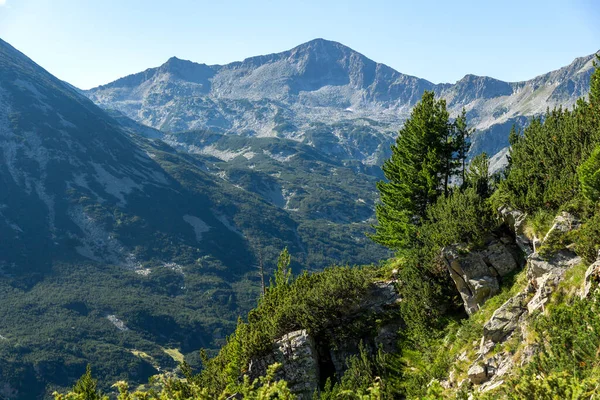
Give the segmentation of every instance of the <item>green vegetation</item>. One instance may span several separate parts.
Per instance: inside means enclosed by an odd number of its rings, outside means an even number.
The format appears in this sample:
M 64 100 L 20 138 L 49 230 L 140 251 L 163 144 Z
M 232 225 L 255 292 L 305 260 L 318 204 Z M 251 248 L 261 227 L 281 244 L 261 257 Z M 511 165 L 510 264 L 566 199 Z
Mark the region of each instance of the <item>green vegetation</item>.
M 592 152 L 587 160 L 580 165 L 578 173 L 581 185 L 582 193 L 589 201 L 597 202 L 600 198 L 600 147 L 596 147 Z
M 269 240 L 264 233 L 278 225 L 291 223 L 295 226 L 302 242 L 302 251 L 296 247 L 296 241 L 288 240 L 268 249 L 273 265 L 279 251 L 287 245 L 297 265 L 301 265 L 310 270 L 319 270 L 329 265 L 341 262 L 353 264 L 368 264 L 390 257 L 390 251 L 366 238 L 364 232 L 369 231 L 377 195 L 375 184 L 381 172 L 365 171 L 364 165 L 342 162 L 336 157 L 326 157 L 321 150 L 290 139 L 225 135 L 207 131 L 191 131 L 176 134 L 183 142 L 196 144 L 200 147 L 209 145 L 217 151 L 229 152 L 233 149 L 243 149 L 248 157 L 241 154 L 226 162 L 207 155 L 189 155 L 188 159 L 228 182 L 246 190 L 245 199 L 238 207 L 258 201 L 281 208 L 269 222 L 256 227 L 258 218 L 254 217 L 250 206 L 236 214 L 236 224 L 242 221 L 248 228 L 254 230 L 253 234 L 264 247 Z M 231 198 L 241 197 L 242 190 L 237 192 Z M 330 133 L 331 127 L 324 126 L 320 128 Z M 368 134 L 357 132 L 357 136 Z M 210 196 L 219 197 L 218 192 Z
M 222 348 L 218 356 L 206 362 L 200 378 L 206 387 L 212 388 L 212 395 L 227 390 L 231 393 L 236 392 L 240 376 L 246 371 L 251 359 L 270 349 L 274 340 L 289 332 L 304 328 L 314 337 L 318 337 L 325 343 L 339 343 L 369 329 L 373 322 L 367 314 L 360 319 L 341 324 L 349 310 L 355 309 L 359 305 L 376 273 L 374 268 L 330 267 L 321 272 L 309 274 L 305 273 L 292 280 L 290 274 L 288 260 L 285 251 L 280 259 L 274 281 L 269 287 L 256 308 L 248 314 L 248 323 L 240 321 L 234 334 L 228 338 L 227 344 Z
M 455 124 L 450 124 L 445 100 L 435 100 L 433 92 L 426 91 L 421 101 L 413 108 L 410 118 L 405 122 L 392 149 L 391 158 L 384 163 L 382 168 L 387 180 L 376 184 L 380 194 L 381 204 L 376 205 L 376 212 L 378 223 L 375 234 L 371 236 L 373 240 L 392 249 L 397 250 L 410 247 L 414 242 L 415 230 L 421 219 L 425 218 L 428 206 L 434 203 L 442 195 L 448 196 L 450 179 L 460 167 L 464 166 L 464 161 L 468 147 L 465 114 L 464 112 Z
M 151 382 L 153 387 L 149 390 L 131 392 L 126 381 L 118 381 L 112 387 L 118 390 L 117 400 L 199 400 L 226 399 L 229 395 L 225 392 L 218 396 L 210 395 L 208 390 L 199 386 L 189 370 L 184 370 L 185 377 L 183 379 L 162 375 L 154 377 Z M 266 400 L 270 399 L 291 400 L 296 398 L 289 390 L 285 381 L 281 380 L 275 380 L 275 373 L 281 364 L 274 364 L 268 368 L 266 375 L 251 382 L 246 375 L 242 383 L 238 386 L 239 390 L 236 394 L 244 399 L 253 400 Z M 86 372 L 77 382 L 71 391 L 65 394 L 54 393 L 54 400 L 109 400 L 109 396 L 103 395 L 97 388 L 97 380 L 92 378 L 89 365 Z
M 527 228 L 537 236 L 545 236 L 554 215 L 563 210 L 574 214 L 583 224 L 574 232 L 550 237 L 539 254 L 549 256 L 568 245 L 587 262 L 594 260 L 600 245 L 600 217 L 598 175 L 600 164 L 600 68 L 593 75 L 589 101 L 581 99 L 573 110 L 554 109 L 541 118 L 535 118 L 523 132 L 512 131 L 509 166 L 502 177 L 489 177 L 489 161 L 485 153 L 473 159 L 467 169 L 465 161 L 468 132 L 464 113 L 451 123 L 444 103 L 427 91 L 402 130 L 383 171 L 388 181 L 377 184 L 382 202 L 377 208 L 378 223 L 373 239 L 397 252 L 395 260 L 382 267 L 331 267 L 316 273 L 292 276 L 292 259 L 287 248 L 279 255 L 274 277 L 245 321 L 239 318 L 237 327 L 216 356 L 210 359 L 204 351 L 200 356 L 203 369 L 195 375 L 187 362 L 180 366 L 181 377 L 164 375 L 155 379 L 147 390 L 131 392 L 125 382 L 116 383 L 120 399 L 193 399 L 226 398 L 238 394 L 250 399 L 293 398 L 286 383 L 276 379 L 277 364 L 265 371 L 265 376 L 251 382 L 249 365 L 272 349 L 274 341 L 292 331 L 304 329 L 322 345 L 333 348 L 374 335 L 383 322 L 368 312 L 348 319 L 361 305 L 375 279 L 389 278 L 392 268 L 398 280 L 397 289 L 402 300 L 394 317 L 403 321 L 398 352 L 390 354 L 361 345 L 358 352 L 347 358 L 347 371 L 340 377 L 330 372 L 315 399 L 467 398 L 466 388 L 445 391 L 439 383 L 451 372 L 464 378 L 485 324 L 496 309 L 530 284 L 524 271 L 503 279 L 503 289 L 468 320 L 465 316 L 440 254 L 444 247 L 458 242 L 466 252 L 484 245 L 486 238 L 501 229 L 493 215 L 502 204 L 529 212 Z M 537 343 L 540 351 L 525 365 L 517 366 L 504 385 L 487 394 L 474 394 L 474 398 L 545 399 L 565 398 L 588 399 L 600 388 L 599 372 L 600 320 L 596 315 L 600 299 L 574 299 L 574 285 L 581 285 L 584 263 L 572 269 L 543 311 L 535 313 L 523 344 L 513 339 L 497 345 L 492 352 L 522 353 L 526 344 Z M 157 348 L 137 346 L 144 343 L 137 337 L 132 339 L 124 334 L 120 344 L 148 364 L 156 357 L 170 358 L 164 348 L 179 348 L 186 342 L 180 338 Z M 68 395 L 56 394 L 56 399 L 93 400 L 102 398 L 89 369 Z M 191 173 L 166 155 L 162 165 L 189 190 L 203 175 Z M 132 314 L 125 317 L 128 323 L 148 326 L 148 317 L 131 299 L 144 286 L 133 283 L 125 300 L 131 302 Z M 181 320 L 169 319 L 168 311 L 184 302 L 178 297 L 161 308 L 165 312 L 159 324 L 195 324 L 193 311 Z M 269 179 L 264 176 L 241 177 L 241 181 L 253 186 Z M 253 225 L 245 222 L 242 210 L 236 214 L 238 225 L 252 232 Z M 119 215 L 123 225 L 135 226 L 137 219 Z M 323 166 L 314 160 L 303 160 L 310 168 Z M 162 277 L 159 287 L 177 287 L 163 284 L 174 277 Z M 81 313 L 80 304 L 72 304 L 70 310 Z M 220 294 L 224 306 L 234 301 Z M 320 193 L 328 204 L 337 200 Z M 165 340 L 158 331 L 155 340 Z M 26 358 L 29 349 L 19 349 Z M 451 185 L 456 177 L 461 184 Z
M 600 215 L 595 194 L 598 150 L 600 143 L 600 87 L 597 83 L 600 76 L 600 69 L 591 76 L 593 84 L 589 102 L 581 99 L 573 110 L 549 110 L 544 118 L 535 119 L 522 133 L 512 131 L 509 166 L 490 198 L 474 215 L 484 215 L 486 206 L 493 209 L 506 204 L 530 213 L 525 232 L 531 236 L 544 237 L 557 213 L 564 210 L 574 214 L 583 222 L 582 227 L 567 235 L 557 234 L 549 238 L 540 252 L 548 255 L 573 243 L 575 250 L 586 262 L 570 270 L 546 311 L 535 318 L 528 339 L 542 346 L 540 352 L 526 365 L 515 369 L 507 382 L 491 393 L 476 395 L 475 398 L 495 399 L 499 398 L 520 399 L 590 399 L 600 386 L 598 360 L 599 335 L 600 327 L 597 316 L 597 300 L 581 300 L 573 296 L 581 286 L 586 265 L 595 260 L 600 246 Z M 448 391 L 433 381 L 446 379 L 450 370 L 460 379 L 466 377 L 466 369 L 474 358 L 468 351 L 474 351 L 473 342 L 481 337 L 483 325 L 502 303 L 525 287 L 525 277 L 522 271 L 513 282 L 506 282 L 502 292 L 487 302 L 481 311 L 461 323 L 451 322 L 423 335 L 408 335 L 410 341 L 402 343 L 404 373 L 401 385 L 409 398 L 466 398 L 465 392 L 460 390 Z M 438 213 L 429 212 L 429 218 L 436 221 L 435 227 L 442 231 L 436 239 L 442 243 L 463 240 L 476 247 L 478 233 L 494 227 L 491 219 L 479 225 L 473 221 L 462 228 L 460 222 L 470 214 L 453 211 L 451 196 L 440 200 L 445 207 L 440 208 Z M 522 350 L 522 344 L 509 340 L 493 351 L 507 350 L 512 354 Z M 473 159 L 471 169 L 475 172 L 484 170 L 475 166 L 479 161 Z M 474 233 L 473 237 L 464 237 L 465 233 Z M 471 180 L 471 187 L 480 187 Z M 460 221 L 452 221 L 451 214 Z

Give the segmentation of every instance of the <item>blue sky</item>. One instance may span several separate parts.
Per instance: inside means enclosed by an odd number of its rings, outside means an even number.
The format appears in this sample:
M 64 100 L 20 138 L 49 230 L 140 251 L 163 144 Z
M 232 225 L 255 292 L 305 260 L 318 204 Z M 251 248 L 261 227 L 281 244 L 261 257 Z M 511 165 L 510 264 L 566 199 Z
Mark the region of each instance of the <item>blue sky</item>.
M 590 54 L 600 49 L 600 2 L 593 0 L 428 1 L 424 0 L 403 1 L 353 0 L 340 1 L 190 0 L 0 0 L 0 36 L 57 76 L 81 88 L 89 88 L 161 64 L 172 56 L 210 64 L 220 64 L 241 60 L 250 56 L 283 51 L 317 37 L 338 41 L 379 62 L 385 63 L 401 72 L 421 77 L 434 82 L 455 82 L 468 73 L 490 76 L 509 81 L 524 80 L 568 64 L 576 57 Z

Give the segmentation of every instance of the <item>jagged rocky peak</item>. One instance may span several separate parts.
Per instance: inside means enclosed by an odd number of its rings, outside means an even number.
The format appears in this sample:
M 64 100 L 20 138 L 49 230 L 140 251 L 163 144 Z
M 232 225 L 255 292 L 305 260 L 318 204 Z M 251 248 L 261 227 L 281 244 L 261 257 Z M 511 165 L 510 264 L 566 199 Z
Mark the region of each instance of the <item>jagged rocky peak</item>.
M 294 48 L 289 53 L 289 60 L 293 60 L 298 67 L 298 77 L 310 81 L 311 85 L 307 85 L 303 88 L 297 88 L 306 90 L 317 89 L 322 86 L 331 85 L 344 85 L 349 84 L 355 87 L 361 87 L 368 86 L 375 78 L 376 63 L 351 49 L 339 43 L 327 41 L 322 39 L 317 39 Z
M 188 82 L 200 84 L 206 84 L 210 85 L 209 81 L 216 73 L 215 68 L 205 64 L 201 64 L 186 60 L 183 60 L 176 57 L 171 57 L 166 63 L 159 67 L 157 72 L 158 74 L 167 73 L 173 77 Z

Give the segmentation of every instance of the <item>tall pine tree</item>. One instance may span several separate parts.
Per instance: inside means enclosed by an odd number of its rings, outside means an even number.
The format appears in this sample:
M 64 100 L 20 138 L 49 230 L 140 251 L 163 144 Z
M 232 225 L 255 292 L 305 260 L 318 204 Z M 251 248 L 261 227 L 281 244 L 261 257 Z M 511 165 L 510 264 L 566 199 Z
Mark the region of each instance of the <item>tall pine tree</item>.
M 427 207 L 435 202 L 440 195 L 447 193 L 450 176 L 452 174 L 456 150 L 453 139 L 454 129 L 450 122 L 445 100 L 436 100 L 433 92 L 426 91 L 421 100 L 413 109 L 410 117 L 399 132 L 399 136 L 392 148 L 391 158 L 386 161 L 382 168 L 387 181 L 378 182 L 377 187 L 380 193 L 381 202 L 376 208 L 378 223 L 375 227 L 376 231 L 370 238 L 385 246 L 396 250 L 408 247 L 414 239 L 416 227 L 425 216 Z
M 470 148 L 470 136 L 472 132 L 467 126 L 466 111 L 463 107 L 461 114 L 454 120 L 454 132 L 452 144 L 453 151 L 455 151 L 456 168 L 460 171 L 461 182 L 465 183 L 466 165 L 467 154 Z

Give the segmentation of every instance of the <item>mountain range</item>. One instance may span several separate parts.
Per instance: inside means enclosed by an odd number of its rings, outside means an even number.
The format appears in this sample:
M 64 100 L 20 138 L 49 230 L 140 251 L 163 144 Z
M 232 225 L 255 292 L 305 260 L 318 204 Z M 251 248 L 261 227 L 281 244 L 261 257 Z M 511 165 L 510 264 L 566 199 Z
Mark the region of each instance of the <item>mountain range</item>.
M 451 114 L 456 116 L 464 107 L 471 127 L 477 131 L 473 137 L 472 155 L 485 151 L 492 157 L 508 145 L 507 134 L 513 124 L 523 126 L 530 117 L 542 115 L 547 109 L 559 106 L 568 107 L 589 91 L 589 77 L 593 69 L 594 55 L 578 58 L 565 67 L 523 82 L 506 82 L 483 76 L 468 75 L 454 84 L 434 84 L 424 79 L 403 74 L 383 64 L 378 63 L 339 43 L 322 39 L 316 39 L 281 53 L 255 57 L 225 65 L 208 65 L 172 58 L 159 67 L 149 69 L 84 92 L 88 97 L 103 108 L 114 109 L 143 124 L 171 133 L 202 129 L 251 137 L 283 137 L 304 143 L 341 160 L 359 161 L 366 165 L 379 165 L 388 155 L 389 146 L 411 109 L 425 90 L 430 90 L 446 100 Z M 212 153 L 210 147 L 195 147 L 192 152 Z M 174 144 L 189 145 L 183 138 L 171 137 Z

